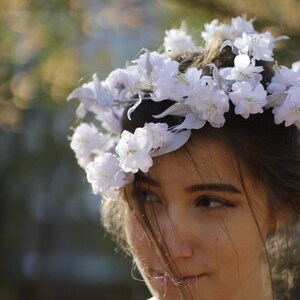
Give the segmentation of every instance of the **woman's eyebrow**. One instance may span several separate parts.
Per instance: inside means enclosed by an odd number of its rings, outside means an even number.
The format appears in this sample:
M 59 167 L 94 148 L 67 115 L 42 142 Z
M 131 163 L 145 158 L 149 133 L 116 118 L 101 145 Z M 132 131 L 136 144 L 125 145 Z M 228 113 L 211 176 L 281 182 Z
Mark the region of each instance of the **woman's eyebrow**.
M 135 176 L 136 180 L 139 182 L 151 185 L 156 187 L 160 187 L 160 185 L 157 181 L 153 179 L 148 176 L 146 176 L 140 173 L 137 173 Z
M 234 186 L 230 184 L 214 183 L 209 183 L 205 184 L 199 184 L 190 186 L 186 188 L 187 193 L 188 192 L 205 191 L 219 191 L 226 192 L 237 193 L 241 194 L 242 193 L 239 189 Z
M 204 184 L 198 184 L 190 186 L 184 189 L 188 192 L 205 191 L 215 191 L 228 192 L 242 194 L 242 192 L 237 188 L 233 185 L 229 184 L 215 183 L 208 183 Z M 143 174 L 138 173 L 137 175 L 136 173 L 136 178 L 139 182 L 148 184 L 156 187 L 160 187 L 160 183 L 153 179 L 148 176 L 144 176 Z

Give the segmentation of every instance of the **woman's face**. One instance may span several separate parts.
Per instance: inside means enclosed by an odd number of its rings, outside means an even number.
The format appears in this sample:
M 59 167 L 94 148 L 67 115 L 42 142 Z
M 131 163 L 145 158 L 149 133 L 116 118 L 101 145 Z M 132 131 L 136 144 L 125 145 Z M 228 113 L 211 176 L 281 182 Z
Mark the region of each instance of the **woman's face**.
M 272 225 L 268 212 L 266 195 L 264 189 L 243 170 L 243 176 L 248 198 L 238 177 L 235 165 L 225 146 L 208 141 L 200 143 L 187 144 L 190 158 L 185 148 L 174 154 L 165 155 L 158 158 L 148 176 L 141 177 L 138 190 L 129 185 L 126 191 L 128 202 L 125 209 L 125 227 L 126 237 L 132 252 L 135 261 L 153 295 L 160 299 L 189 299 L 187 295 L 193 295 L 192 299 L 218 300 L 267 299 L 263 292 L 260 265 L 264 239 Z M 173 273 L 161 256 L 149 232 L 143 224 L 136 201 L 142 201 L 147 215 L 158 241 L 167 247 L 169 261 L 173 262 Z M 250 197 L 252 206 L 250 206 L 248 199 Z M 180 296 L 183 290 L 185 296 Z

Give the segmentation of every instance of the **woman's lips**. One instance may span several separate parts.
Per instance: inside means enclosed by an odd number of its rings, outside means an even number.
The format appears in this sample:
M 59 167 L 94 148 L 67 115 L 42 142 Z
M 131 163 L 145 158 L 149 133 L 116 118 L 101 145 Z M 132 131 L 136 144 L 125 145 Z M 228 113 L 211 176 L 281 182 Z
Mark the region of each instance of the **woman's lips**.
M 187 286 L 193 283 L 203 277 L 206 274 L 201 274 L 188 276 L 184 276 L 180 278 L 176 279 L 174 279 L 167 274 L 168 273 L 162 273 L 153 271 L 153 278 L 165 286 L 170 287 L 182 287 Z
M 206 274 L 199 274 L 199 275 L 184 277 L 181 279 L 181 285 L 185 286 L 193 283 L 204 276 Z

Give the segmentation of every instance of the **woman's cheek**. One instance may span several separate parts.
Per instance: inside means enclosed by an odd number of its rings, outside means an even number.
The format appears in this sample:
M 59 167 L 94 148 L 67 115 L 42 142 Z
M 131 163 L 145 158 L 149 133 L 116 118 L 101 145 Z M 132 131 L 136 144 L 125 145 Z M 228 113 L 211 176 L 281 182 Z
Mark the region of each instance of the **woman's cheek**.
M 132 210 L 127 206 L 125 210 L 124 218 L 125 230 L 126 238 L 128 243 L 130 247 L 130 251 L 135 255 L 140 256 L 138 255 L 144 253 L 146 249 L 150 247 L 151 244 L 149 239 L 141 223 L 134 214 Z

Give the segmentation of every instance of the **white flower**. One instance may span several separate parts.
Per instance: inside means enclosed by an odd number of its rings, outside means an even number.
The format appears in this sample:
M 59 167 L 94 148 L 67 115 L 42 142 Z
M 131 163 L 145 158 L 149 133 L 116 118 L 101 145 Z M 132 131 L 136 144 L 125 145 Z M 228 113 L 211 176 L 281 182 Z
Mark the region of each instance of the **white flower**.
M 104 80 L 103 86 L 107 88 L 113 96 L 114 100 L 124 101 L 129 100 L 136 93 L 136 89 L 137 77 L 135 74 L 128 71 L 127 70 L 119 68 L 110 73 L 110 74 L 105 81 Z
M 224 113 L 229 110 L 229 101 L 228 97 L 223 90 L 219 89 L 215 82 L 209 77 L 202 77 L 194 88 L 193 90 L 193 94 L 187 98 L 185 103 L 190 106 L 192 112 L 196 114 L 200 120 L 208 121 L 214 127 L 219 127 L 223 126 L 225 122 Z M 200 127 L 203 124 L 198 122 Z
M 267 98 L 266 100 L 267 93 L 262 85 L 258 84 L 254 87 L 248 82 L 235 82 L 232 87 L 232 92 L 229 93 L 229 97 L 235 106 L 235 113 L 241 115 L 245 118 L 248 118 L 250 114 L 263 113 L 263 108 L 267 103 Z
M 173 29 L 166 31 L 166 35 L 164 39 L 164 45 L 166 53 L 171 57 L 173 57 L 182 53 L 187 52 L 193 51 L 196 48 L 191 36 L 187 34 L 184 30 L 180 29 Z
M 144 127 L 144 129 L 146 132 L 147 138 L 152 150 L 154 150 L 160 147 L 165 143 L 171 140 L 173 135 L 168 129 L 168 125 L 165 123 L 146 123 Z
M 207 23 L 203 25 L 205 30 L 201 32 L 201 35 L 203 39 L 207 42 L 209 42 L 213 40 L 217 35 L 220 35 L 226 39 L 231 37 L 232 35 L 232 30 L 230 25 L 220 24 L 218 20 L 216 19 L 215 19 L 209 24 Z
M 133 134 L 125 130 L 123 131 L 119 142 L 116 148 L 116 152 L 119 156 L 120 164 L 121 168 L 126 172 L 130 172 L 135 173 L 139 170 L 146 173 L 152 165 L 153 163 L 151 156 L 152 152 L 153 153 L 165 143 L 169 142 L 172 139 L 173 135 L 172 133 L 168 131 L 168 125 L 164 123 L 146 123 L 143 128 L 137 128 Z
M 194 86 L 201 77 L 202 71 L 195 68 L 191 68 L 184 74 L 178 74 L 178 62 L 171 62 L 165 65 L 170 69 L 168 70 L 161 69 L 163 70 L 158 74 L 159 78 L 157 82 L 153 88 L 153 100 L 158 101 L 162 100 L 169 99 L 180 102 L 182 101 L 191 94 Z
M 292 65 L 292 69 L 295 73 L 296 72 L 300 71 L 300 61 L 297 61 L 293 63 Z
M 114 103 L 113 95 L 112 95 L 108 89 L 103 86 L 103 82 L 102 81 L 101 83 L 96 74 L 93 74 L 92 79 L 93 77 L 93 80 L 89 82 L 82 85 L 82 87 L 76 89 L 68 96 L 67 100 L 78 98 L 83 104 L 86 110 L 88 110 L 92 111 L 92 110 L 95 105 L 99 105 L 103 107 L 112 107 Z
M 77 110 L 77 117 L 82 118 L 85 116 L 87 111 L 93 112 L 94 114 L 96 110 L 107 110 L 107 107 L 111 107 L 113 104 L 113 96 L 102 84 L 99 80 L 96 74 L 93 75 L 93 80 L 87 83 L 83 83 L 82 87 L 76 89 L 68 96 L 67 100 L 73 99 L 75 98 L 79 99 L 81 103 Z
M 294 124 L 300 129 L 300 96 L 299 98 L 300 92 L 300 87 L 292 87 L 286 92 L 287 96 L 283 103 L 278 107 L 275 107 L 273 110 L 276 125 L 281 123 L 284 122 L 286 127 L 291 125 Z
M 296 65 L 294 65 L 294 70 L 284 66 L 281 66 L 276 69 L 276 74 L 272 77 L 271 82 L 267 88 L 267 89 L 269 93 L 273 93 L 284 92 L 285 91 L 292 86 L 299 86 L 300 84 L 300 72 L 299 70 L 295 71 L 296 67 Z
M 119 133 L 121 129 L 120 118 L 123 112 L 123 108 L 118 108 L 113 110 L 113 108 L 116 104 L 114 97 L 110 90 L 105 85 L 104 87 L 104 82 L 100 82 L 96 74 L 93 75 L 93 80 L 89 82 L 82 85 L 82 87 L 76 89 L 68 96 L 68 100 L 75 98 L 78 98 L 81 102 L 77 110 L 77 117 L 82 118 L 86 115 L 86 111 L 89 111 L 95 114 L 96 119 L 102 122 L 102 126 L 107 130 L 114 133 Z
M 92 160 L 94 155 L 101 151 L 105 151 L 109 149 L 109 148 L 113 146 L 111 138 L 104 134 L 98 131 L 96 127 L 92 124 L 81 123 L 75 130 L 73 135 L 71 139 L 70 147 L 74 152 L 77 159 L 79 165 L 83 168 Z
M 178 81 L 178 69 L 179 63 L 176 61 L 169 61 L 165 63 L 160 67 L 156 69 L 156 79 L 153 85 L 153 90 L 152 99 L 155 101 L 161 101 L 167 99 L 171 99 L 175 100 L 180 98 L 184 95 L 184 90 L 181 90 L 182 86 L 176 88 Z M 179 94 L 176 94 L 178 90 Z M 175 95 L 176 99 L 173 99 Z
M 140 82 L 141 82 L 145 81 L 144 85 L 146 84 L 145 88 L 151 89 L 152 83 L 154 80 L 156 72 L 155 71 L 162 68 L 166 61 L 170 61 L 167 59 L 165 55 L 160 54 L 156 51 L 150 52 L 146 50 L 138 59 L 132 61 L 137 67 L 136 66 L 137 73 L 140 77 Z
M 120 166 L 124 172 L 129 172 L 136 173 L 140 169 L 141 171 L 146 173 L 152 165 L 153 163 L 152 159 L 149 153 L 152 147 L 151 143 L 148 138 L 146 132 L 145 128 L 137 128 L 133 134 L 128 131 L 124 130 L 121 135 L 119 142 L 116 147 L 116 152 L 119 156 Z
M 101 126 L 109 132 L 117 134 L 120 134 L 122 128 L 121 127 L 121 119 L 124 109 L 124 107 L 117 107 L 114 109 L 105 109 L 101 108 L 97 107 L 99 108 L 95 108 L 94 112 L 95 114 L 95 118 L 101 122 Z
M 206 41 L 211 40 L 218 31 L 220 24 L 219 26 L 219 21 L 216 19 L 215 19 L 209 24 L 210 23 L 205 23 L 204 26 L 204 31 L 201 32 L 201 34 L 202 38 Z
M 117 155 L 110 153 L 103 153 L 95 158 L 95 160 L 89 163 L 86 167 L 87 180 L 91 184 L 94 194 L 101 194 L 104 198 L 117 199 L 117 193 L 118 189 L 122 188 L 127 184 L 133 181 L 133 174 L 127 174 L 121 170 L 118 159 Z
M 250 60 L 249 56 L 246 54 L 240 54 L 235 57 L 234 62 L 234 67 L 232 68 L 225 68 L 220 70 L 220 75 L 221 73 L 222 77 L 228 80 L 243 81 L 247 81 L 253 84 L 260 82 L 262 78 L 262 74 L 257 74 L 263 71 L 263 67 L 261 66 L 255 66 L 255 61 L 254 59 Z
M 204 26 L 205 30 L 201 33 L 202 38 L 206 41 L 208 42 L 213 40 L 216 36 L 220 36 L 231 41 L 232 41 L 236 38 L 242 36 L 243 33 L 248 33 L 246 34 L 255 33 L 255 31 L 253 27 L 252 20 L 247 21 L 245 18 L 240 17 L 232 18 L 231 25 L 224 24 L 222 23 L 220 24 L 218 20 L 214 20 L 209 24 L 205 24 Z
M 274 39 L 270 32 L 265 32 L 263 33 L 255 33 L 251 34 L 243 33 L 241 38 L 237 38 L 234 42 L 234 46 L 238 49 L 240 54 L 246 54 L 253 57 L 255 60 L 274 61 L 273 57 Z
M 95 73 L 93 76 L 93 84 L 91 85 L 91 89 L 92 89 L 96 97 L 96 99 L 99 105 L 103 107 L 112 107 L 114 104 L 114 98 L 111 92 L 103 85 L 103 81 L 101 81 L 99 80 L 97 75 Z
M 253 25 L 253 21 L 252 19 L 248 21 L 243 17 L 235 17 L 237 18 L 233 18 L 231 22 L 231 26 L 234 38 L 241 37 L 244 32 L 248 34 L 256 33 L 255 32 Z

